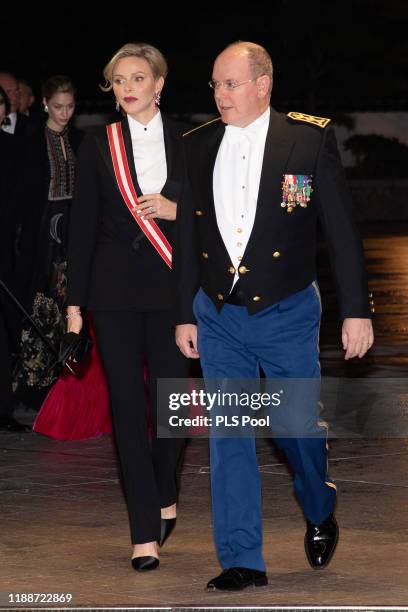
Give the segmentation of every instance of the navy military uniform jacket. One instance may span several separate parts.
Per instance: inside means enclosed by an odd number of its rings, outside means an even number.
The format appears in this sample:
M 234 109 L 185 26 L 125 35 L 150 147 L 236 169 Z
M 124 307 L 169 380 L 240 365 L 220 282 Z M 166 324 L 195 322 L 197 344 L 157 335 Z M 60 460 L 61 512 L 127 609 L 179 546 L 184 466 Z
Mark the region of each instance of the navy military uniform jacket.
M 351 198 L 339 155 L 334 131 L 328 120 L 292 113 L 285 115 L 271 109 L 270 121 L 266 141 L 254 226 L 238 269 L 241 290 L 245 293 L 246 306 L 250 314 L 256 313 L 292 294 L 303 289 L 316 279 L 316 232 L 318 218 L 324 230 L 329 248 L 336 285 L 341 317 L 371 317 L 361 239 L 353 219 Z M 214 121 L 186 134 L 184 139 L 187 177 L 186 184 L 178 209 L 174 255 L 176 324 L 195 323 L 192 305 L 194 296 L 200 285 L 220 311 L 232 288 L 235 271 L 217 225 L 213 193 L 213 171 L 219 147 L 225 131 L 225 125 L 220 121 Z M 312 195 L 307 207 L 296 206 L 290 214 L 287 207 L 282 207 L 282 183 L 284 174 L 301 175 L 312 175 Z

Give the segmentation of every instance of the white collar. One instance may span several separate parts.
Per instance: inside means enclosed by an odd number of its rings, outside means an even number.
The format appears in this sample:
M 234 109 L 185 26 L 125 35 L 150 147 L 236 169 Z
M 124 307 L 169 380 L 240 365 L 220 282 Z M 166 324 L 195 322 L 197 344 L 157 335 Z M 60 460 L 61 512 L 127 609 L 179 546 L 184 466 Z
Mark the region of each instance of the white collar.
M 263 113 L 252 122 L 248 125 L 242 128 L 237 126 L 230 125 L 226 125 L 225 135 L 229 143 L 234 144 L 241 141 L 245 138 L 256 138 L 265 126 L 265 124 L 269 123 L 270 113 L 270 107 L 268 107 Z
M 10 112 L 7 116 L 10 121 L 10 125 L 1 125 L 0 128 L 3 131 L 13 135 L 15 131 L 17 119 L 17 112 Z
M 131 115 L 127 115 L 130 131 L 132 137 L 141 137 L 148 138 L 154 135 L 161 133 L 163 128 L 163 124 L 162 117 L 159 110 L 154 116 L 146 125 L 144 125 L 130 116 Z

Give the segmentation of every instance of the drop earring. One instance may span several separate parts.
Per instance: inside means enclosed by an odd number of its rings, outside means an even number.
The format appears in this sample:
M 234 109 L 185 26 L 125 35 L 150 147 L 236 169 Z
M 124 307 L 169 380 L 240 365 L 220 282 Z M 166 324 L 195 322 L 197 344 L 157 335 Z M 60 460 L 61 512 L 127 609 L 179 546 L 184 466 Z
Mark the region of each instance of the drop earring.
M 157 91 L 159 92 L 155 92 L 154 99 L 156 106 L 160 106 L 161 95 L 161 91 Z
M 46 103 L 44 106 L 44 110 L 47 114 L 49 111 L 48 106 Z
M 119 102 L 116 100 L 115 108 L 118 113 L 120 109 L 120 107 Z

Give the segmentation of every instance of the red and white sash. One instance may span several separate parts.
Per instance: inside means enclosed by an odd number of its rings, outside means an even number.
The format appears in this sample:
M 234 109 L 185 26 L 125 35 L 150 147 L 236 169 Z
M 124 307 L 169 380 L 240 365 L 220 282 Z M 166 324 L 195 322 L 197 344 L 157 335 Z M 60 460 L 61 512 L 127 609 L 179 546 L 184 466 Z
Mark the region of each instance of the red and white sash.
M 142 219 L 137 212 L 139 206 L 140 206 L 133 183 L 127 159 L 122 130 L 121 122 L 117 122 L 106 126 L 109 144 L 113 165 L 118 186 L 125 203 L 129 211 L 144 233 L 167 265 L 172 268 L 172 248 L 164 234 L 154 220 Z

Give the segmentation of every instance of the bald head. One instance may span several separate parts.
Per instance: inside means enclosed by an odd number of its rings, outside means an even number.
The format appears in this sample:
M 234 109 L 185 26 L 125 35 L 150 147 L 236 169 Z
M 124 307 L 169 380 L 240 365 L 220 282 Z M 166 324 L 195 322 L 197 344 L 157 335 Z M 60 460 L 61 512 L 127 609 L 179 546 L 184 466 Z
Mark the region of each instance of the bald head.
M 224 123 L 240 127 L 244 127 L 250 124 L 266 111 L 270 103 L 270 94 L 272 86 L 272 63 L 268 54 L 262 47 L 253 43 L 239 42 L 229 46 L 216 57 L 213 69 L 212 77 L 215 101 Z
M 273 66 L 271 57 L 263 46 L 247 41 L 238 41 L 228 45 L 218 57 L 224 56 L 224 54 L 231 57 L 242 57 L 247 59 L 252 79 L 262 75 L 268 76 L 270 80 L 269 92 L 269 96 L 271 95 L 273 80 Z

